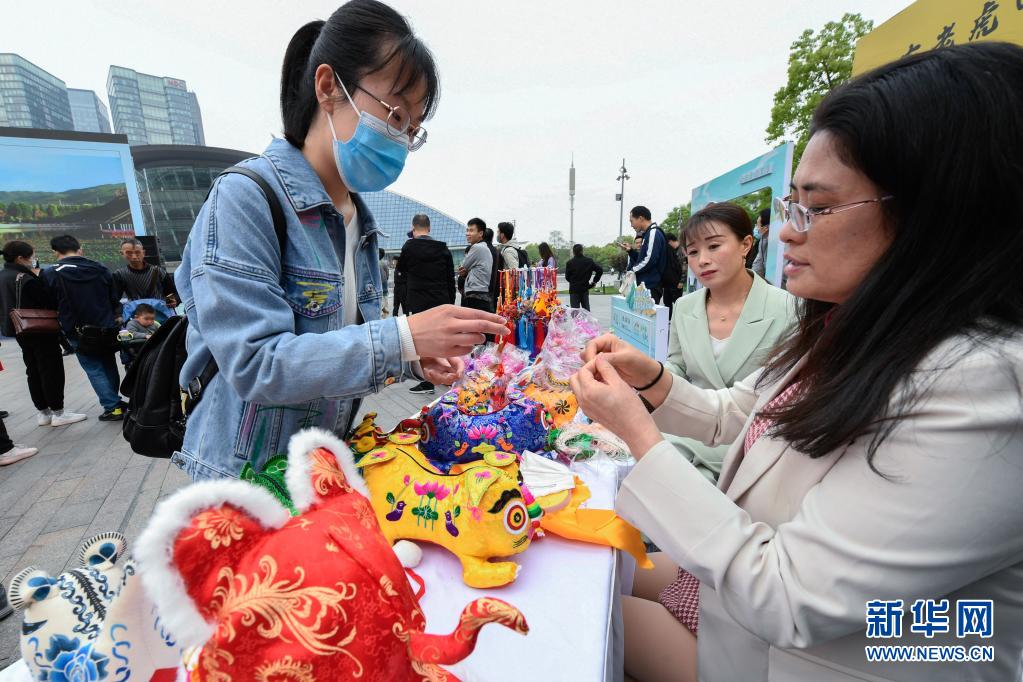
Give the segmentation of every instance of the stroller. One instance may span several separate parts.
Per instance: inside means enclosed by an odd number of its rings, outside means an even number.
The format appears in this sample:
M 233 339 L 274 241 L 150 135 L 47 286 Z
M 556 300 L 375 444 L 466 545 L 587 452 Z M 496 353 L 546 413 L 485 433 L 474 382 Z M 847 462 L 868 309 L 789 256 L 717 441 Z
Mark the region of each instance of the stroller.
M 117 338 L 121 348 L 120 356 L 123 366 L 128 369 L 149 337 L 140 337 L 129 330 L 123 328 L 119 333 Z M 127 321 L 132 319 L 139 304 L 147 304 L 155 309 L 157 323 L 162 324 L 170 317 L 174 316 L 175 312 L 161 299 L 140 299 L 124 302 L 123 307 L 123 319 Z

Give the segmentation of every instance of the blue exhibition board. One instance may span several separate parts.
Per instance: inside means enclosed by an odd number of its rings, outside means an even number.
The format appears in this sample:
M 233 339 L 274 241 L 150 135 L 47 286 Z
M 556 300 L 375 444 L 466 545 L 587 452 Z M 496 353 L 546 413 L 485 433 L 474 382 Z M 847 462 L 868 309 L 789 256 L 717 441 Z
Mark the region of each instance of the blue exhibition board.
M 631 310 L 624 296 L 612 296 L 611 329 L 615 336 L 626 341 L 654 359 L 664 361 L 667 357 L 668 335 L 668 308 L 662 305 L 653 306 L 653 316 Z
M 786 142 L 773 150 L 725 173 L 692 190 L 691 208 L 694 213 L 708 204 L 714 202 L 725 202 L 765 188 L 770 188 L 772 195 L 772 211 L 766 262 L 766 279 L 776 286 L 781 286 L 782 266 L 782 251 L 778 236 L 783 218 L 774 211 L 773 199 L 785 197 L 790 190 L 793 155 L 793 146 L 791 142 Z

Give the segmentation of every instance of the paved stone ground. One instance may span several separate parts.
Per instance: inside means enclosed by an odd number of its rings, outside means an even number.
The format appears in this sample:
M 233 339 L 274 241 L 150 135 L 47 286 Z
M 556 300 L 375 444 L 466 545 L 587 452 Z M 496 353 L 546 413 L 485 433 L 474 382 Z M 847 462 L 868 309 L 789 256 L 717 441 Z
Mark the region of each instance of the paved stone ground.
M 83 539 L 97 533 L 114 530 L 124 533 L 131 544 L 145 526 L 157 502 L 188 483 L 188 477 L 167 461 L 135 455 L 121 436 L 120 422 L 106 423 L 96 420 L 101 411 L 91 388 L 75 357 L 66 357 L 66 409 L 90 415 L 86 421 L 61 428 L 37 427 L 35 411 L 28 396 L 20 350 L 13 339 L 2 339 L 0 358 L 5 370 L 0 375 L 0 408 L 12 413 L 4 423 L 14 442 L 39 447 L 39 455 L 0 469 L 0 576 L 5 586 L 16 572 L 33 564 L 55 575 L 71 567 L 75 553 Z M 364 400 L 362 412 L 373 411 L 379 413 L 378 422 L 386 428 L 413 414 L 435 397 L 409 394 L 410 382 L 392 386 Z M 0 670 L 19 658 L 18 640 L 21 618 L 16 614 L 0 623 Z M 610 319 L 610 296 L 592 296 L 591 308 L 605 330 Z

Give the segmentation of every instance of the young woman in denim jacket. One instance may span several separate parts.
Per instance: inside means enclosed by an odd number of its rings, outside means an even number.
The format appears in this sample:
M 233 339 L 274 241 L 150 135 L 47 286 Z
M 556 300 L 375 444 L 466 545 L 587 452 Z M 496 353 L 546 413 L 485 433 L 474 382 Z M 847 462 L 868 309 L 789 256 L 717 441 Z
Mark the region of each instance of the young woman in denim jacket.
M 420 124 L 435 111 L 439 81 L 432 55 L 395 10 L 375 0 L 351 0 L 325 20 L 308 23 L 293 36 L 284 59 L 281 90 L 284 139 L 274 139 L 262 155 L 239 164 L 259 173 L 274 189 L 287 217 L 287 241 L 282 259 L 266 199 L 254 181 L 236 173 L 218 178 L 196 221 L 175 278 L 189 320 L 188 357 L 180 378 L 183 386 L 200 374 L 212 355 L 220 368 L 190 417 L 182 448 L 172 459 L 194 479 L 237 477 L 247 461 L 260 468 L 270 456 L 285 452 L 290 436 L 302 428 L 319 427 L 341 433 L 348 429 L 357 412 L 361 397 L 418 374 L 434 383 L 451 384 L 463 369 L 459 358 L 487 335 L 504 331 L 500 316 L 453 306 L 441 306 L 413 316 L 380 319 L 382 286 L 377 258 L 379 229 L 358 192 L 382 190 L 398 178 L 408 152 L 420 148 L 427 134 Z

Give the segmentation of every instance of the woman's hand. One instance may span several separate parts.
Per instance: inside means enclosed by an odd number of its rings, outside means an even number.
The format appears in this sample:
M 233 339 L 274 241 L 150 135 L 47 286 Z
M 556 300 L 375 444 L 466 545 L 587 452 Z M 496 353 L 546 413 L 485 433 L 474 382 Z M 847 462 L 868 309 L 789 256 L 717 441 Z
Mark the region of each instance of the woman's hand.
M 474 346 L 483 343 L 485 334 L 498 336 L 507 333 L 506 320 L 495 314 L 448 304 L 439 306 L 426 311 L 409 316 L 407 320 L 416 350 L 420 357 L 433 358 L 448 358 L 464 356 L 471 352 Z
M 569 381 L 581 408 L 588 417 L 604 426 L 625 441 L 634 457 L 638 460 L 663 438 L 653 419 L 634 390 L 626 383 L 604 355 L 600 355 L 583 366 Z
M 613 366 L 621 380 L 632 387 L 642 387 L 651 383 L 658 375 L 661 369 L 659 363 L 645 355 L 635 347 L 611 334 L 607 333 L 589 342 L 582 354 L 583 361 L 588 363 L 600 356 L 608 363 Z
M 420 363 L 425 379 L 431 383 L 436 384 L 450 386 L 461 377 L 465 368 L 464 361 L 460 358 L 439 358 L 421 357 Z

